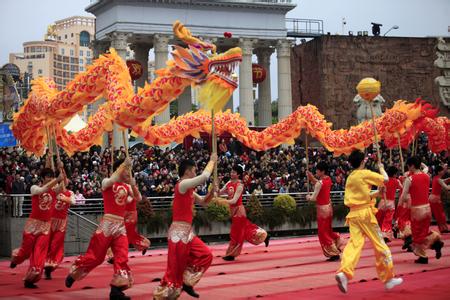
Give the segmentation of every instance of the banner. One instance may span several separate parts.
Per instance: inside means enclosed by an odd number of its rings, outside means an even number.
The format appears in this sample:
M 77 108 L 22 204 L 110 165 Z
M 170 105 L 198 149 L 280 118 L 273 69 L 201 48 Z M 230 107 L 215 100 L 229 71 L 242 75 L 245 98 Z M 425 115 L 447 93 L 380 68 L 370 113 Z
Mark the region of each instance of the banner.
M 17 144 L 17 142 L 12 132 L 9 127 L 10 127 L 11 124 L 9 123 L 0 123 L 0 147 L 7 147 L 16 146 Z

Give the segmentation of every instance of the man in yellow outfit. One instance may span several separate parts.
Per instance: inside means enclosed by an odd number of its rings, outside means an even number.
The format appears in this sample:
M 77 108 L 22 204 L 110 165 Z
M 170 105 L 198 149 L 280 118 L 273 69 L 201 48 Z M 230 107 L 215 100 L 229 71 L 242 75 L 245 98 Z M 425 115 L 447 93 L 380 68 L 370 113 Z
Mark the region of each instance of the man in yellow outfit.
M 348 161 L 354 169 L 347 179 L 345 190 L 344 204 L 351 209 L 346 218 L 349 225 L 350 234 L 350 238 L 343 252 L 341 260 L 341 266 L 335 277 L 339 288 L 343 293 L 347 293 L 347 288 L 348 280 L 352 279 L 354 274 L 354 270 L 359 260 L 366 236 L 371 241 L 375 251 L 376 263 L 376 270 L 381 281 L 385 284 L 385 288 L 389 290 L 403 282 L 403 278 L 394 278 L 393 262 L 391 252 L 384 240 L 373 210 L 375 209 L 371 201 L 371 187 L 374 186 L 382 187 L 389 179 L 381 162 L 378 166 L 381 174 L 365 169 L 365 164 L 366 160 L 363 152 L 356 150 L 350 154 Z

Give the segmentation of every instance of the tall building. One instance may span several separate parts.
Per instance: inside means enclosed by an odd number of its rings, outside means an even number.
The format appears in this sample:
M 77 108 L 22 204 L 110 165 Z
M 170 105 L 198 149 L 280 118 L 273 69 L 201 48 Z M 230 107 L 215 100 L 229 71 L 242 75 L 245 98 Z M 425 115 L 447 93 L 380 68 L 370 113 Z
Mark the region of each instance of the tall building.
M 56 83 L 58 88 L 61 89 L 79 73 L 86 70 L 86 66 L 92 63 L 93 53 L 89 46 L 95 34 L 95 18 L 91 17 L 74 16 L 66 19 L 59 20 L 47 27 L 47 32 L 43 41 L 29 41 L 23 43 L 24 50 L 23 53 L 11 53 L 9 57 L 9 62 L 18 66 L 22 74 L 26 72 L 34 78 L 41 76 L 53 78 Z

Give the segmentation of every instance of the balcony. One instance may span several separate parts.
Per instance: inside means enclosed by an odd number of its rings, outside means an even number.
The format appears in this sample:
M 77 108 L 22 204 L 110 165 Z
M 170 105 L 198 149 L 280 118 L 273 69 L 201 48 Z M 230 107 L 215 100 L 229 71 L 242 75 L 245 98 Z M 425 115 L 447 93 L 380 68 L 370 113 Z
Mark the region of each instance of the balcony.
M 286 18 L 286 22 L 287 34 L 288 37 L 301 38 L 312 38 L 317 37 L 323 35 L 323 20 L 311 19 L 304 19 Z

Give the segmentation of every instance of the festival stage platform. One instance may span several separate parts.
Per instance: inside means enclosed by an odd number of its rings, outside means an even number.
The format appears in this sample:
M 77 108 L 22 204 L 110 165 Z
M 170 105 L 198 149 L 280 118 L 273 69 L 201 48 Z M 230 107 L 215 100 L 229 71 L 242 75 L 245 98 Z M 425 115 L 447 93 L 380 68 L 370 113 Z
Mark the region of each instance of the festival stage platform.
M 366 242 L 354 280 L 350 281 L 348 294 L 342 294 L 335 285 L 334 274 L 340 262 L 326 262 L 323 256 L 316 237 L 295 238 L 272 240 L 269 247 L 246 245 L 242 254 L 235 262 L 225 262 L 221 258 L 226 248 L 226 244 L 212 245 L 214 259 L 211 267 L 196 289 L 200 294 L 202 299 L 220 300 L 225 299 L 336 299 L 404 299 L 412 300 L 419 299 L 450 299 L 450 235 L 443 235 L 444 242 L 443 257 L 439 260 L 434 259 L 434 251 L 429 250 L 430 260 L 428 265 L 413 264 L 414 254 L 401 251 L 401 241 L 396 241 L 390 244 L 393 253 L 396 273 L 404 279 L 404 284 L 391 291 L 385 291 L 383 285 L 376 277 L 373 253 L 369 242 Z M 75 283 L 71 290 L 64 287 L 64 280 L 73 257 L 68 257 L 55 273 L 52 281 L 42 280 L 38 283 L 39 289 L 29 290 L 23 288 L 22 279 L 27 267 L 27 262 L 14 269 L 9 269 L 9 261 L 0 261 L 0 298 L 7 299 L 108 299 L 109 291 L 108 285 L 112 275 L 112 266 L 104 263 L 87 276 L 84 280 Z M 135 285 L 125 293 L 134 299 L 151 299 L 151 294 L 157 280 L 163 276 L 166 264 L 167 249 L 148 250 L 146 257 L 137 252 L 131 252 L 129 263 L 134 273 Z M 193 299 L 183 293 L 180 299 Z

